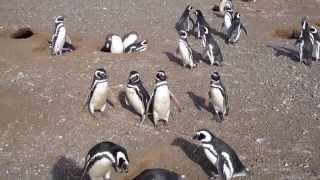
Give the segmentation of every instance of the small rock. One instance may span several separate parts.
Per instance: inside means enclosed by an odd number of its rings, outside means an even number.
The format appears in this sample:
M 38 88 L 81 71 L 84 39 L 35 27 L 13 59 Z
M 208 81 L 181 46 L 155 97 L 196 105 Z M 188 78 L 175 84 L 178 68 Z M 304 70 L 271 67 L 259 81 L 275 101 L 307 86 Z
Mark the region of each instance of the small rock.
M 62 139 L 64 137 L 62 136 L 58 136 L 59 139 Z

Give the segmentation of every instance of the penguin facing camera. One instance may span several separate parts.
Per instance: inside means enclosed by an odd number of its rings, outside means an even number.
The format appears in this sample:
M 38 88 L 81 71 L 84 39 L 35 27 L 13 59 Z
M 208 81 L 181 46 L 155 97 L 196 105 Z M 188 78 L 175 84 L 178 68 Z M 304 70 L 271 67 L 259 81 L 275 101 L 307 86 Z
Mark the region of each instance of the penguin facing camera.
M 109 82 L 108 84 L 109 79 L 105 69 L 101 68 L 98 68 L 94 73 L 93 79 L 92 80 L 87 98 L 85 105 L 88 105 L 88 107 L 90 114 L 95 118 L 94 113 L 95 111 L 99 111 L 104 112 L 106 108 L 107 100 L 108 100 L 114 105 L 116 105 L 114 97 L 111 89 L 109 86 Z
M 209 107 L 209 102 L 210 100 L 212 104 L 216 115 L 217 115 L 219 120 L 218 122 L 222 122 L 224 120 L 224 116 L 229 114 L 229 109 L 228 98 L 226 90 L 223 84 L 219 74 L 218 72 L 213 72 L 211 75 L 210 87 L 209 89 L 208 96 L 209 97 L 205 98 L 205 103 L 206 107 Z
M 165 71 L 161 70 L 156 73 L 155 83 L 156 82 L 154 89 L 149 102 L 148 105 L 147 112 L 149 112 L 149 109 L 152 114 L 154 123 L 154 127 L 156 128 L 158 127 L 158 123 L 160 120 L 163 121 L 165 126 L 167 127 L 170 114 L 170 102 L 171 98 L 175 104 L 178 108 L 179 111 L 182 111 L 182 107 L 175 96 L 174 95 L 169 89 L 167 81 L 168 78 Z
M 98 144 L 91 148 L 87 154 L 85 159 L 85 163 L 83 171 L 83 173 L 80 180 L 84 180 L 86 175 L 90 176 L 90 180 L 97 180 L 102 178 L 106 180 L 111 180 L 111 173 L 113 168 L 116 172 L 124 173 L 128 173 L 129 160 L 127 152 L 127 150 L 123 147 L 119 145 L 112 142 L 106 141 Z
M 202 147 L 205 154 L 208 159 L 216 168 L 221 179 L 227 180 L 231 180 L 232 178 L 239 177 L 248 176 L 250 173 L 249 169 L 246 168 L 241 161 L 236 153 L 232 148 L 231 146 L 230 146 L 220 139 L 214 136 L 209 130 L 205 129 L 200 129 L 193 135 L 192 139 L 199 141 L 200 141 L 201 145 L 200 146 Z
M 141 120 L 139 125 L 142 125 L 147 115 L 147 107 L 150 97 L 147 91 L 143 85 L 143 83 L 140 77 L 140 74 L 136 71 L 131 71 L 128 78 L 128 82 L 126 87 L 125 90 L 125 96 L 126 94 L 125 100 L 126 104 L 132 106 L 135 111 L 141 116 Z

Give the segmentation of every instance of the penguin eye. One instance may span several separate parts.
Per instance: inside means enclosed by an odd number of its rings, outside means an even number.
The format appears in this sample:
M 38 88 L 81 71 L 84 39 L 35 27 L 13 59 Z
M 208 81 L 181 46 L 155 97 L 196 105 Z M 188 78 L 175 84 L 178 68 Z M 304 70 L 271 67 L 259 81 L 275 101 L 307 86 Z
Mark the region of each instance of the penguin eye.
M 206 138 L 206 136 L 204 134 L 200 133 L 199 138 L 201 140 Z

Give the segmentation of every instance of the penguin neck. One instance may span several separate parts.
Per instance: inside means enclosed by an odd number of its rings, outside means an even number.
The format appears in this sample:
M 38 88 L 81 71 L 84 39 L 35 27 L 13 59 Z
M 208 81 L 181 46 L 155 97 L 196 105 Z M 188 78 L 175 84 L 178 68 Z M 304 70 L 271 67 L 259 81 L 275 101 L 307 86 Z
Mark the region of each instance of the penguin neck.
M 168 84 L 167 81 L 160 81 L 162 82 L 157 82 L 156 84 L 156 88 L 160 87 L 161 86 L 167 85 Z

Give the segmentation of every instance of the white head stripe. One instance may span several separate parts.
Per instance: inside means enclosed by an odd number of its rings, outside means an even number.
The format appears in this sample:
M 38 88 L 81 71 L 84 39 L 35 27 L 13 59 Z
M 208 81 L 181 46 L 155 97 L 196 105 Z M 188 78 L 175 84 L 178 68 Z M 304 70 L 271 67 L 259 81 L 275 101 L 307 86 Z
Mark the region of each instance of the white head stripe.
M 123 159 L 126 161 L 123 163 L 128 164 L 128 162 L 126 158 L 126 157 L 123 152 L 119 151 L 118 153 L 117 151 L 117 165 L 119 165 L 119 161 L 121 157 Z
M 92 163 L 93 162 L 95 158 L 100 157 L 106 156 L 112 163 L 113 164 L 116 162 L 114 157 L 113 156 L 110 152 L 102 152 L 98 153 L 91 157 L 90 158 L 88 161 L 86 166 L 85 169 L 87 169 L 88 165 Z
M 200 141 L 202 142 L 210 142 L 212 140 L 212 136 L 210 135 L 211 134 L 206 131 L 200 131 L 196 134 L 200 134 L 198 135 L 203 134 L 204 134 L 205 138 Z

